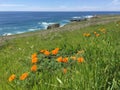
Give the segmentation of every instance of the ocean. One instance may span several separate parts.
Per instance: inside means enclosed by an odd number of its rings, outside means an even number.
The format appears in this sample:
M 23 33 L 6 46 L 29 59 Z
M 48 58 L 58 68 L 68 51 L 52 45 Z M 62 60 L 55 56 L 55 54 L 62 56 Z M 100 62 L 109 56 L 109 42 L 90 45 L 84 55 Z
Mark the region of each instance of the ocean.
M 78 18 L 90 16 L 97 15 L 114 15 L 119 14 L 120 16 L 120 12 L 104 12 L 106 11 L 102 12 L 27 12 L 23 11 L 25 12 L 0 12 L 0 36 L 9 35 L 18 34 L 26 32 L 34 31 L 38 30 L 42 30 L 46 29 L 48 25 L 55 23 L 59 23 L 61 27 L 71 22 L 69 21 L 74 18 Z

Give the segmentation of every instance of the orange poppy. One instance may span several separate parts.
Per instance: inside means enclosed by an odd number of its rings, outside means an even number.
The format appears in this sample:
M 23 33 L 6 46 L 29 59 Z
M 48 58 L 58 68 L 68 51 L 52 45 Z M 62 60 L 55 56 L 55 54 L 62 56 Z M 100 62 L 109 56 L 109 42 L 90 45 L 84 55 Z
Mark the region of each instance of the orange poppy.
M 60 48 L 55 48 L 57 49 L 52 50 L 52 54 L 55 55 L 58 53 L 59 49 Z
M 41 53 L 44 53 L 46 51 L 44 50 L 40 50 Z
M 82 57 L 80 57 L 77 59 L 79 63 L 80 63 L 84 62 L 84 58 Z
M 37 57 L 37 54 L 35 53 L 33 54 L 32 55 L 32 59 Z
M 20 76 L 20 80 L 24 80 L 28 77 L 28 73 L 26 73 L 28 72 L 24 73 Z
M 38 62 L 38 58 L 36 57 L 37 58 L 33 58 L 32 61 L 33 64 Z
M 67 63 L 68 62 L 68 58 L 63 58 L 62 62 Z
M 99 37 L 100 35 L 101 34 L 96 34 L 96 37 Z
M 33 65 L 31 68 L 31 71 L 36 72 L 37 70 L 37 65 Z
M 46 50 L 44 53 L 47 57 L 48 56 L 50 55 L 50 52 Z
M 17 75 L 13 74 L 9 77 L 8 81 L 10 82 L 12 81 L 17 77 L 15 76 Z
M 64 75 L 65 74 L 67 73 L 67 69 L 65 67 L 63 70 Z
M 58 63 L 59 62 L 62 62 L 63 58 L 61 57 L 57 58 Z
M 59 48 L 55 48 L 55 50 L 59 51 Z

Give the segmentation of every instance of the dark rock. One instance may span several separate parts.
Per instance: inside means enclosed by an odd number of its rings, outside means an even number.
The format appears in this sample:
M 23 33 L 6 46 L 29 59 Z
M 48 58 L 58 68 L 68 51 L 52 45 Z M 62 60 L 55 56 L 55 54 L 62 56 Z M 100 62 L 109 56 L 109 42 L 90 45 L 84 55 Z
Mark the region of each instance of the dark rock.
M 47 27 L 47 29 L 50 29 L 60 27 L 60 24 L 58 23 L 54 23 L 56 24 L 52 24 Z
M 75 22 L 86 21 L 87 19 L 88 18 L 78 19 L 77 18 L 75 19 L 70 20 L 71 22 Z

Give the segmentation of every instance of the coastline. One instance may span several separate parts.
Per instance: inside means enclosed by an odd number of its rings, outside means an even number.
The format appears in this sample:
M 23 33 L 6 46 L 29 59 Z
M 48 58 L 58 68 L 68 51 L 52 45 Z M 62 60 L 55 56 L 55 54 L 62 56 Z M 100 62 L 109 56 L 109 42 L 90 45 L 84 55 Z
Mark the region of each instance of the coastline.
M 77 22 L 73 22 L 63 27 L 45 30 L 26 33 L 22 34 L 3 37 L 5 41 L 4 43 L 0 44 L 0 49 L 1 67 L 1 76 L 0 74 L 1 82 L 0 87 L 4 90 L 12 90 L 17 88 L 18 90 L 25 89 L 25 90 L 29 89 L 33 89 L 51 90 L 53 89 L 53 86 L 48 86 L 44 84 L 46 83 L 59 86 L 55 88 L 55 90 L 60 89 L 70 89 L 74 90 L 76 88 L 80 90 L 88 89 L 92 90 L 93 88 L 96 89 L 104 89 L 106 90 L 112 88 L 116 90 L 119 90 L 119 64 L 120 66 L 119 57 L 120 49 L 119 45 L 120 21 L 120 16 L 101 16 L 100 18 L 94 19 L 87 21 Z M 19 78 L 26 72 L 28 72 L 28 78 L 27 78 L 23 81 L 22 82 Z M 16 75 L 15 81 L 10 82 L 9 79 L 12 75 Z M 30 69 L 34 66 L 32 65 L 37 65 L 37 68 L 35 72 L 34 72 Z M 60 77 L 58 79 L 62 80 L 63 84 L 61 84 L 57 81 L 56 77 Z M 64 67 L 67 71 L 65 74 L 63 73 Z M 59 56 L 63 59 L 58 62 L 58 60 Z M 55 51 L 59 49 L 56 54 L 53 54 L 54 50 Z M 9 86 L 12 85 L 14 86 L 14 88 Z M 35 63 L 31 63 L 35 60 Z M 112 84 L 108 85 L 108 82 Z M 72 79 L 70 78 L 71 76 L 72 74 Z M 83 85 L 79 87 L 80 86 L 78 84 Z M 65 60 L 65 62 L 62 61 Z M 52 74 L 52 79 L 51 77 Z M 21 83 L 16 83 L 19 82 Z M 32 83 L 35 82 L 34 84 Z M 116 82 L 115 84 L 113 83 Z M 72 83 L 72 88 L 71 86 Z M 63 87 L 58 87 L 61 86 Z
M 70 21 L 78 19 L 78 21 L 82 21 L 79 19 L 89 18 L 94 17 L 92 16 L 99 15 L 97 16 L 102 15 L 100 16 L 105 15 L 120 15 L 120 12 L 115 12 L 111 11 L 111 12 L 106 11 L 104 12 L 105 11 L 99 12 L 98 11 L 92 12 L 93 11 L 89 12 L 81 12 L 77 11 L 79 12 L 4 12 L 0 12 L 0 19 L 1 17 L 0 22 L 1 22 L 0 25 L 0 36 L 11 35 L 20 34 L 33 31 L 47 29 L 48 25 L 53 24 L 59 23 L 61 25 L 59 26 L 64 26 L 66 24 L 70 23 Z
M 67 24 L 62 27 L 55 28 L 51 29 L 45 29 L 39 30 L 28 32 L 23 33 L 19 34 L 12 35 L 0 36 L 0 45 L 3 44 L 4 41 L 10 40 L 16 38 L 25 37 L 37 35 L 48 35 L 46 34 L 54 32 L 69 31 L 78 30 L 79 29 L 93 25 L 100 24 L 105 24 L 111 22 L 119 21 L 120 19 L 120 15 L 99 15 L 99 18 L 92 18 L 89 20 L 77 22 L 71 22 Z

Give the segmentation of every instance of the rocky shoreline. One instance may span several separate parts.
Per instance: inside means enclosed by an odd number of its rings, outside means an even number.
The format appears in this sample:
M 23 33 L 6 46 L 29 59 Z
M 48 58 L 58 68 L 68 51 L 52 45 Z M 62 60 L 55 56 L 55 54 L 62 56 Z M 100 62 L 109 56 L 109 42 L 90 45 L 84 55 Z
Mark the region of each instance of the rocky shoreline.
M 0 36 L 0 46 L 4 44 L 4 42 L 15 38 L 26 37 L 36 35 L 47 35 L 48 33 L 55 32 L 68 31 L 72 30 L 70 31 L 74 30 L 78 30 L 78 29 L 93 25 L 99 24 L 103 24 L 111 22 L 120 21 L 120 15 L 102 15 L 96 18 L 92 18 L 88 20 L 84 20 L 79 22 L 74 21 L 76 22 L 72 22 L 62 27 L 59 27 L 59 25 L 56 25 L 55 28 L 45 29 L 47 30 L 41 30 L 30 32 L 25 33 L 21 34 L 12 35 Z

